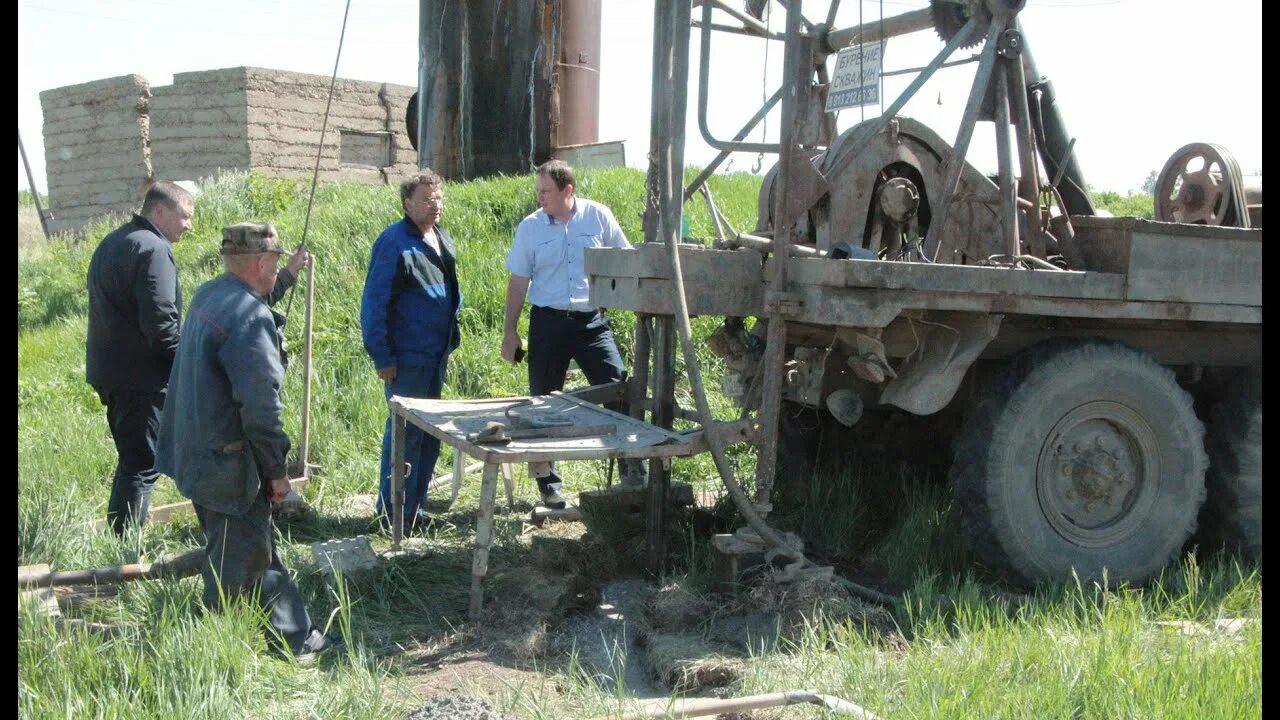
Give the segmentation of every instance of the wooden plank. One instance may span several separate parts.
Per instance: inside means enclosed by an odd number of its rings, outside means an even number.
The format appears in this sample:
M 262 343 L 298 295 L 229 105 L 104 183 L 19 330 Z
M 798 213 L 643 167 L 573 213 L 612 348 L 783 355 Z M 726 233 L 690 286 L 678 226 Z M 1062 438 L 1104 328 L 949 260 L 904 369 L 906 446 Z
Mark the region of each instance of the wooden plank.
M 172 521 L 183 516 L 193 514 L 194 509 L 190 501 L 183 501 L 154 507 L 149 510 L 148 523 L 163 523 Z M 307 486 L 309 482 L 309 476 L 290 479 L 290 487 L 294 492 L 301 493 Z M 105 528 L 105 520 L 100 519 L 94 522 L 96 527 Z
M 582 513 L 579 507 L 575 506 L 570 506 L 563 509 L 553 509 L 542 506 L 537 506 L 532 509 L 530 519 L 530 523 L 536 526 L 540 527 L 546 522 L 551 520 L 567 522 L 576 521 L 581 521 L 582 517 Z
M 62 614 L 54 589 L 50 587 L 41 587 L 30 590 L 21 590 L 18 594 L 18 600 L 19 614 L 24 605 L 31 607 L 37 612 L 55 618 L 60 618 Z M 46 572 L 48 567 L 44 565 Z

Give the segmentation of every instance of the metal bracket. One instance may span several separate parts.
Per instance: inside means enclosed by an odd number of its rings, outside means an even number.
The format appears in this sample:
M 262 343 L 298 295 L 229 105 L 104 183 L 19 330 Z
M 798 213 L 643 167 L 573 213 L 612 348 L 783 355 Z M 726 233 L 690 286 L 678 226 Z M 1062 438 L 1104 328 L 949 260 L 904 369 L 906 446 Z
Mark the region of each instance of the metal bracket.
M 1023 51 L 1024 45 L 1022 35 L 1016 28 L 1011 28 L 1004 31 L 1000 36 L 997 48 L 997 52 L 1001 57 L 1008 58 L 1014 58 L 1020 56 Z

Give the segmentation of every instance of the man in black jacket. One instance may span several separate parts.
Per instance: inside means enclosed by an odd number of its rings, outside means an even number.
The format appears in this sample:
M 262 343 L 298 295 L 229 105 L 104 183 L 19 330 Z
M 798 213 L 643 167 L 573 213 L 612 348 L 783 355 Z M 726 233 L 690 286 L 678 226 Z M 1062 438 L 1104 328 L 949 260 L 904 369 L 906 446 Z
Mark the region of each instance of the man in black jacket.
M 145 523 L 151 491 L 158 473 L 154 470 L 156 438 L 168 380 L 180 336 L 181 294 L 171 245 L 192 227 L 193 198 L 186 190 L 171 182 L 157 182 L 147 191 L 140 213 L 104 238 L 94 253 L 88 271 L 88 324 L 86 376 L 106 407 L 108 423 L 119 455 L 107 512 L 108 525 L 118 534 L 123 534 L 128 522 Z

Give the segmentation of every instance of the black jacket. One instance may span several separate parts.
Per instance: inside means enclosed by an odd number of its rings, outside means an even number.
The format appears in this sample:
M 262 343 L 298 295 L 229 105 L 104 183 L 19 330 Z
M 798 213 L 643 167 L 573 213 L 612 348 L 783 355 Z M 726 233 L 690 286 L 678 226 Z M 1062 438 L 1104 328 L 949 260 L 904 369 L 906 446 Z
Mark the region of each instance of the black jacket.
M 106 236 L 94 252 L 88 271 L 88 325 L 86 372 L 88 382 L 97 389 L 125 389 L 154 392 L 165 389 L 179 340 L 181 311 L 181 294 L 171 244 L 149 220 L 136 214 L 132 220 Z

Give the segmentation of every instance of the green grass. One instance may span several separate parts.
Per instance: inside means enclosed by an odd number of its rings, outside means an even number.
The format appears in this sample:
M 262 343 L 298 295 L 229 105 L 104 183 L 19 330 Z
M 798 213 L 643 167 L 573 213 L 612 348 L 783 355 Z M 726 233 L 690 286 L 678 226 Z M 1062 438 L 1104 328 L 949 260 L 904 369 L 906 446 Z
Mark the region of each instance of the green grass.
M 430 650 L 464 626 L 477 477 L 469 477 L 458 507 L 448 510 L 436 494 L 429 507 L 437 519 L 417 552 L 384 562 L 371 575 L 328 581 L 307 547 L 311 541 L 369 533 L 380 550 L 388 540 L 373 531 L 371 509 L 351 509 L 349 496 L 374 494 L 384 410 L 381 386 L 360 344 L 358 302 L 372 240 L 399 215 L 395 189 L 335 184 L 319 187 L 308 234 L 317 265 L 311 460 L 324 468 L 305 493 L 320 515 L 282 527 L 281 550 L 317 622 L 337 625 L 353 648 L 349 656 L 306 669 L 267 654 L 263 617 L 242 603 L 218 615 L 198 615 L 199 578 L 126 584 L 118 595 L 64 610 L 69 617 L 122 625 L 119 635 L 56 630 L 44 617 L 21 611 L 18 643 L 20 717 L 185 718 L 388 718 L 413 705 L 404 650 Z M 1108 591 L 1066 583 L 1041 589 L 1028 605 L 1014 611 L 994 598 L 995 585 L 969 567 L 955 539 L 949 491 L 925 479 L 866 464 L 820 477 L 795 524 L 826 557 L 874 556 L 912 601 L 895 616 L 903 640 L 894 644 L 858 628 L 815 621 L 798 643 L 756 658 L 738 693 L 808 687 L 847 697 L 886 717 L 1257 717 L 1261 710 L 1261 577 L 1226 558 L 1185 558 L 1149 588 Z M 192 519 L 152 526 L 122 542 L 93 525 L 104 513 L 115 456 L 102 407 L 84 380 L 85 272 L 95 242 L 119 223 L 118 217 L 91 226 L 81 239 L 63 235 L 18 258 L 18 562 L 70 569 L 134 561 L 200 545 L 202 535 Z M 531 177 L 448 184 L 445 223 L 457 240 L 464 296 L 463 343 L 451 362 L 446 398 L 524 394 L 526 370 L 499 361 L 505 256 L 514 227 L 534 206 Z M 299 243 L 307 201 L 306 182 L 236 174 L 207 184 L 197 201 L 193 232 L 175 247 L 185 295 L 219 271 L 218 240 L 221 226 L 246 220 L 275 221 L 288 245 Z M 543 658 L 545 684 L 471 687 L 505 712 L 525 717 L 591 717 L 618 706 L 616 688 L 597 688 L 568 657 Z M 644 177 L 633 170 L 584 172 L 580 192 L 612 207 L 630 240 L 640 241 Z M 492 563 L 494 574 L 532 562 L 522 515 L 536 498 L 531 481 L 517 482 L 517 512 L 498 515 Z M 759 177 L 740 174 L 712 178 L 716 199 L 740 231 L 753 226 Z M 1157 621 L 1255 617 L 1240 635 L 1182 637 Z M 701 587 L 709 573 L 706 546 L 680 543 L 686 581 Z M 716 481 L 708 456 L 674 463 L 675 479 L 706 486 Z M 604 463 L 565 463 L 572 490 L 604 485 Z M 301 365 L 293 365 L 285 382 L 286 428 L 297 438 Z M 287 335 L 293 359 L 301 356 L 304 295 L 300 290 L 292 300 Z M 704 204 L 690 202 L 691 233 L 705 239 L 713 233 Z M 631 316 L 614 312 L 623 357 L 630 357 Z M 161 479 L 154 500 L 157 504 L 180 500 L 170 480 Z M 737 447 L 730 458 L 750 478 L 754 459 Z M 713 388 L 720 363 L 703 351 L 708 385 Z M 736 410 L 713 392 L 716 415 L 734 418 Z M 695 335 L 705 337 L 716 326 L 714 318 L 696 318 Z M 692 406 L 687 385 L 679 385 L 681 405 Z M 586 384 L 576 370 L 569 384 Z

